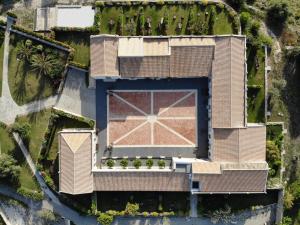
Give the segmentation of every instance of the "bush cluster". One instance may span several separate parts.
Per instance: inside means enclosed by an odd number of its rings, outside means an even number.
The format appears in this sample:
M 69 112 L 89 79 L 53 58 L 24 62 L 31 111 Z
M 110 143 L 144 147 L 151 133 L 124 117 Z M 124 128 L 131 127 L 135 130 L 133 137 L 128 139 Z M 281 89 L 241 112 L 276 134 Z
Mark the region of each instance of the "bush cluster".
M 23 141 L 28 142 L 30 138 L 31 130 L 31 125 L 28 123 L 24 123 L 22 124 L 18 123 L 14 123 L 13 127 L 11 128 L 12 132 L 14 132 L 18 133 Z
M 42 201 L 44 199 L 44 195 L 43 192 L 38 192 L 34 191 L 21 187 L 17 189 L 17 193 L 27 198 L 34 199 L 32 200 L 38 201 Z
M 8 13 L 7 11 L 7 16 L 8 16 L 14 19 L 17 19 L 17 15 L 14 13 L 10 11 Z
M 71 51 L 72 49 L 73 48 L 69 46 L 69 45 L 59 41 L 57 41 L 51 38 L 49 38 L 41 34 L 28 30 L 25 28 L 20 26 L 14 25 L 12 27 L 13 29 L 32 36 L 43 40 L 62 47 L 66 49 L 67 51 Z

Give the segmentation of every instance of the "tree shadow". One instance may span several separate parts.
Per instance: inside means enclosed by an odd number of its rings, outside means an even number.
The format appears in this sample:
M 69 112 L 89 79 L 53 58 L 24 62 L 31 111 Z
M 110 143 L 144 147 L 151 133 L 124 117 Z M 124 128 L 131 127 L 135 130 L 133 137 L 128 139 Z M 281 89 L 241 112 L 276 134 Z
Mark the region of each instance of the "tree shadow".
M 285 103 L 286 101 L 287 109 L 288 111 L 290 116 L 289 121 L 290 125 L 289 126 L 289 130 L 292 138 L 295 138 L 299 136 L 300 132 L 300 55 L 296 56 L 290 56 L 287 58 L 283 73 L 285 77 L 285 79 L 287 83 L 285 88 L 283 91 L 283 96 Z
M 26 89 L 26 82 L 27 70 L 28 66 L 26 62 L 22 63 L 22 65 L 20 61 L 18 63 L 17 70 L 15 76 L 15 81 L 14 85 L 16 85 L 16 87 L 14 90 L 14 96 L 17 102 L 23 102 L 24 100 L 24 95 L 25 97 L 27 92 Z M 22 71 L 22 74 L 20 75 L 20 79 L 21 80 L 17 81 L 18 74 L 21 73 Z

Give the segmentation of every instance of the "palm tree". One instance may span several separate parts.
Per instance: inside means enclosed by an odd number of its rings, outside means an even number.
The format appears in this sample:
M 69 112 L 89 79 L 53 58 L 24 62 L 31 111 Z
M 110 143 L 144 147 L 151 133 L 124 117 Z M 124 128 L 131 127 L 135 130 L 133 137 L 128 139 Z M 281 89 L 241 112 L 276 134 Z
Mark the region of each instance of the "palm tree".
M 56 57 L 55 56 L 51 54 L 46 54 L 42 53 L 40 54 L 36 54 L 31 57 L 31 65 L 33 70 L 38 71 L 38 75 L 41 76 L 39 75 L 51 76 L 52 72 L 56 69 L 59 64 Z
M 31 45 L 26 41 L 27 42 L 22 41 L 20 42 L 18 42 L 17 47 L 17 58 L 22 60 L 24 59 L 28 61 L 26 62 L 29 62 L 32 55 L 34 51 L 32 47 L 32 45 Z

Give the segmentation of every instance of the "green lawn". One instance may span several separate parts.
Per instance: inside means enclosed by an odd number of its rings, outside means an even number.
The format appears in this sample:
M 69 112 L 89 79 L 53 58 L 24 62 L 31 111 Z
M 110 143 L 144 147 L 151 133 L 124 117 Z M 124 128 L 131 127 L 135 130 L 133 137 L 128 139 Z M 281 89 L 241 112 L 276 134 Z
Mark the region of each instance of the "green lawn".
M 88 32 L 81 32 L 65 31 L 67 32 L 61 31 L 55 31 L 55 39 L 59 41 L 64 42 L 68 44 L 73 48 L 75 49 L 75 52 L 73 61 L 80 63 L 84 65 L 89 65 L 90 57 L 90 35 L 92 35 Z
M 15 34 L 11 34 L 9 55 L 8 76 L 8 81 L 11 93 L 13 98 L 18 105 L 22 105 L 30 102 L 36 100 L 48 97 L 55 94 L 57 89 L 58 84 L 55 86 L 51 80 L 47 76 L 39 75 L 37 71 L 33 71 L 30 65 L 23 60 L 17 60 L 17 52 L 18 52 L 16 47 L 19 42 L 26 39 L 22 36 Z M 45 47 L 45 51 L 49 51 L 56 52 L 59 56 L 63 63 L 65 64 L 67 55 L 65 53 L 49 47 Z M 32 43 L 41 44 L 34 42 Z
M 39 185 L 38 185 L 36 180 L 31 171 L 21 151 L 13 139 L 10 135 L 8 131 L 8 128 L 4 128 L 6 127 L 2 125 L 0 127 L 0 140 L 1 154 L 4 153 L 12 155 L 17 161 L 18 163 L 21 167 L 21 171 L 19 177 L 19 186 L 29 190 L 32 191 L 40 191 Z
M 4 32 L 0 27 L 0 98 L 2 95 L 2 78 L 3 66 L 3 62 L 4 46 Z
M 251 46 L 252 45 L 247 45 L 247 68 L 248 72 L 247 76 L 248 80 L 248 90 L 247 94 L 248 100 L 247 98 L 248 108 L 247 107 L 248 115 L 248 122 L 264 122 L 265 118 L 264 117 L 264 108 L 265 92 L 264 69 L 265 65 L 264 58 L 264 48 L 256 49 Z
M 227 10 L 219 8 L 215 5 L 201 6 L 197 4 L 185 4 L 181 5 L 177 4 L 167 4 L 161 5 L 152 3 L 147 5 L 117 6 L 106 6 L 98 8 L 99 12 L 95 17 L 96 23 L 100 28 L 100 33 L 116 34 L 123 35 L 156 35 L 203 34 L 232 34 L 236 30 L 233 26 L 232 19 L 228 14 Z M 151 25 L 151 32 L 148 32 L 146 27 L 143 32 L 142 28 L 147 26 L 147 21 L 150 21 Z M 159 25 L 163 20 L 167 28 L 163 31 L 159 29 Z M 212 12 L 215 12 L 215 22 L 211 24 L 211 18 Z M 182 26 L 182 29 L 178 29 L 179 22 Z M 189 27 L 193 29 L 188 29 Z
M 36 113 L 32 113 L 28 115 L 16 118 L 16 122 L 17 122 L 21 124 L 24 123 L 28 123 L 31 125 L 29 145 L 29 151 L 33 160 L 37 162 L 42 144 L 44 140 L 44 136 L 47 130 L 49 119 L 51 115 L 51 109 L 46 110 Z

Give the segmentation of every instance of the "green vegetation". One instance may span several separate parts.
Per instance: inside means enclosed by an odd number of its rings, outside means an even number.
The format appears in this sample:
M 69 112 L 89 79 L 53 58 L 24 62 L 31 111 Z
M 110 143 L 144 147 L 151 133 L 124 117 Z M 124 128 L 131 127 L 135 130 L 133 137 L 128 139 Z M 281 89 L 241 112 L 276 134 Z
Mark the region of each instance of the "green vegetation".
M 47 184 L 53 189 L 58 190 L 58 153 L 58 132 L 64 129 L 73 128 L 93 128 L 94 124 L 93 121 L 88 120 L 84 118 L 77 117 L 57 110 L 52 110 L 52 114 L 49 120 L 48 127 L 46 132 L 44 136 L 44 140 L 39 157 L 39 163 L 41 164 L 42 174 Z
M 153 192 L 122 192 L 118 193 L 114 192 L 107 192 L 103 193 L 97 193 L 97 201 L 98 211 L 105 212 L 114 216 L 121 215 L 119 216 L 130 215 L 137 215 L 148 216 L 155 212 L 159 216 L 171 216 L 169 215 L 185 216 L 189 214 L 189 198 L 188 193 L 173 193 L 163 192 L 159 193 Z M 136 213 L 135 209 L 137 204 L 139 208 Z M 130 203 L 130 205 L 127 204 Z
M 99 28 L 101 33 L 125 35 L 157 35 L 202 34 L 229 34 L 237 32 L 238 22 L 236 22 L 234 13 L 230 12 L 221 4 L 213 5 L 214 4 L 206 5 L 198 4 L 194 3 L 190 4 L 182 2 L 178 4 L 170 2 L 165 4 L 154 3 L 144 4 L 141 3 L 143 2 L 130 5 L 122 4 L 98 4 L 98 13 L 95 17 L 95 26 Z
M 62 42 L 69 44 L 75 51 L 73 60 L 78 63 L 88 66 L 89 65 L 90 57 L 90 37 L 91 33 L 87 31 L 59 31 L 55 30 L 55 39 Z
M 25 192 L 31 195 L 29 197 L 33 198 L 37 195 L 41 195 L 40 190 L 40 188 L 25 159 L 21 151 L 15 142 L 13 138 L 10 133 L 10 128 L 5 126 L 5 125 L 0 123 L 0 146 L 1 152 L 0 156 L 8 155 L 12 156 L 14 160 L 16 160 L 18 166 L 20 166 L 20 172 L 17 177 L 16 181 L 12 183 L 12 186 L 19 190 L 17 191 L 19 192 L 23 195 L 28 196 L 24 194 Z
M 265 87 L 264 74 L 265 61 L 264 56 L 264 48 L 256 48 L 251 45 L 247 45 L 247 65 L 248 75 L 247 73 L 248 81 L 247 103 L 248 105 L 248 122 L 264 122 L 265 118 L 265 107 L 264 103 L 265 99 L 265 92 L 264 85 Z
M 1 154 L 0 157 L 0 180 L 8 180 L 11 182 L 12 182 L 16 181 L 19 176 L 20 172 L 20 168 L 17 164 L 17 162 L 11 155 L 5 154 Z
M 3 63 L 4 47 L 4 31 L 1 27 L 0 30 L 0 98 L 2 94 L 2 77 L 3 67 Z
M 267 134 L 266 155 L 266 159 L 268 163 L 270 169 L 268 175 L 268 185 L 273 184 L 272 180 L 277 180 L 279 179 L 276 179 L 280 177 L 281 159 L 281 152 L 283 136 L 282 131 L 282 127 L 279 123 L 279 125 L 267 125 Z M 275 182 L 274 186 L 277 183 Z
M 152 169 L 151 168 L 153 165 L 153 160 L 152 159 L 148 159 L 146 162 L 146 165 L 148 169 Z
M 29 102 L 54 95 L 59 85 L 67 58 L 67 53 L 58 50 L 53 48 L 42 45 L 40 43 L 27 39 L 20 35 L 16 34 L 11 34 L 8 71 L 8 81 L 11 93 L 13 98 L 17 104 L 22 105 Z
M 135 159 L 133 163 L 134 167 L 137 169 L 139 169 L 141 167 L 142 163 L 140 159 Z
M 163 160 L 159 160 L 158 163 L 159 168 L 161 169 L 165 168 L 165 161 Z
M 106 164 L 107 164 L 108 167 L 111 168 L 113 167 L 115 163 L 114 162 L 112 159 L 109 159 Z
M 128 160 L 126 159 L 122 159 L 120 163 L 120 164 L 124 170 L 128 165 Z
M 100 213 L 99 217 L 97 219 L 98 222 L 103 225 L 111 225 L 113 221 L 113 216 L 110 215 L 105 213 Z
M 40 150 L 44 140 L 44 136 L 47 130 L 48 125 L 51 114 L 51 109 L 47 109 L 49 110 L 44 110 L 37 113 L 32 113 L 28 115 L 25 116 L 21 116 L 16 118 L 16 123 L 21 125 L 28 124 L 30 125 L 30 134 L 28 142 L 28 149 L 32 158 L 35 162 L 37 162 L 40 152 Z

